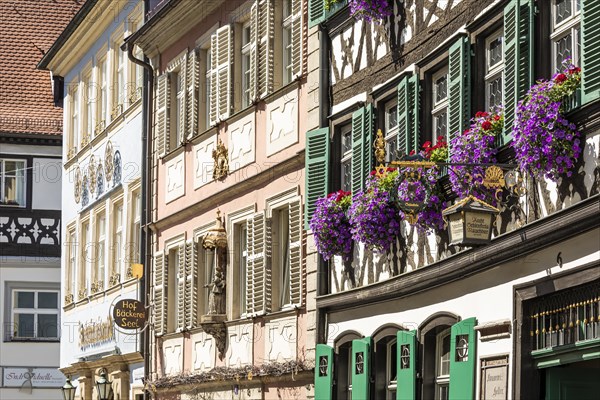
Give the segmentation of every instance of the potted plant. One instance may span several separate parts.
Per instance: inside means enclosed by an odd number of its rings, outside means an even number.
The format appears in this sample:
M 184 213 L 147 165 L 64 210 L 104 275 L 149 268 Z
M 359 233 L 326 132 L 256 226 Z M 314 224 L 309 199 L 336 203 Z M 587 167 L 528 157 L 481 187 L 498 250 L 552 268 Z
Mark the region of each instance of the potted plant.
M 309 225 L 314 234 L 314 238 L 317 250 L 325 260 L 329 260 L 335 255 L 341 255 L 345 262 L 351 260 L 352 256 L 352 248 L 353 244 L 350 224 L 347 213 L 351 203 L 351 193 L 340 190 L 325 197 L 317 200 L 315 211 Z

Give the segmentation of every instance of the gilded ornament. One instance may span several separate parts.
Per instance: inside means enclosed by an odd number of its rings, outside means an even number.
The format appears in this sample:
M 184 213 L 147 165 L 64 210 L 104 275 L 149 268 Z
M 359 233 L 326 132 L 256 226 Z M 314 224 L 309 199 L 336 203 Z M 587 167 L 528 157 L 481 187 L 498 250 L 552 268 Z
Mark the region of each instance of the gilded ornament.
M 374 143 L 375 153 L 375 157 L 377 161 L 379 164 L 383 164 L 385 161 L 386 152 L 385 147 L 385 140 L 382 132 L 379 128 L 377 132 L 377 137 Z
M 213 179 L 217 180 L 222 179 L 227 176 L 229 172 L 228 159 L 228 152 L 221 139 L 219 139 L 216 149 L 214 149 L 212 153 L 212 157 L 214 161 Z
M 82 191 L 83 185 L 81 173 L 81 169 L 77 166 L 74 173 L 74 198 L 76 203 L 78 204 L 81 200 Z
M 105 161 L 104 163 L 105 177 L 107 181 L 111 181 L 113 176 L 114 168 L 113 146 L 111 141 L 107 141 L 105 148 Z
M 91 155 L 90 158 L 88 165 L 89 185 L 89 190 L 91 194 L 94 194 L 96 190 L 97 179 L 96 168 L 96 163 L 94 155 Z

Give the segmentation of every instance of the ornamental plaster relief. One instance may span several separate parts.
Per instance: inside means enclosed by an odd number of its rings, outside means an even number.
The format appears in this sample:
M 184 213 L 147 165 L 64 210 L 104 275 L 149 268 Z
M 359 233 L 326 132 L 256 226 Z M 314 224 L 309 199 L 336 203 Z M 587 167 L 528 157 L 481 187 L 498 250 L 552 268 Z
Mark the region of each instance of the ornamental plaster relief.
M 297 327 L 297 319 L 295 315 L 289 317 L 273 320 L 266 323 L 265 328 L 268 336 L 265 342 L 265 351 L 266 359 L 270 362 L 276 361 L 279 362 L 287 361 L 296 359 L 296 348 L 298 336 Z
M 254 337 L 253 332 L 253 325 L 252 324 L 233 326 L 227 327 L 228 331 L 227 335 L 228 345 L 226 355 L 226 366 L 231 367 L 239 367 L 253 364 L 252 363 L 252 354 Z
M 267 105 L 267 156 L 271 155 L 293 144 L 298 142 L 298 90 L 292 90 Z
M 193 147 L 193 152 L 194 156 L 193 160 L 194 176 L 194 189 L 197 189 L 205 185 L 213 180 L 212 178 L 214 166 L 214 161 L 212 157 L 212 152 L 216 146 L 216 135 L 214 135 L 200 142 Z
M 255 161 L 255 113 L 252 113 L 247 116 L 231 124 L 228 129 L 229 161 L 229 171 L 230 173 Z
M 215 355 L 215 345 L 213 337 L 203 332 L 197 334 L 192 336 L 191 340 L 193 344 L 193 354 L 192 358 L 194 363 L 192 367 L 194 372 L 201 372 L 209 370 L 214 367 Z
M 183 153 L 168 161 L 165 166 L 166 171 L 165 203 L 168 203 L 184 195 L 185 193 L 185 168 L 184 153 Z
M 182 372 L 182 359 L 183 339 L 181 338 L 166 340 L 163 345 L 163 359 L 164 371 L 165 375 L 174 375 Z

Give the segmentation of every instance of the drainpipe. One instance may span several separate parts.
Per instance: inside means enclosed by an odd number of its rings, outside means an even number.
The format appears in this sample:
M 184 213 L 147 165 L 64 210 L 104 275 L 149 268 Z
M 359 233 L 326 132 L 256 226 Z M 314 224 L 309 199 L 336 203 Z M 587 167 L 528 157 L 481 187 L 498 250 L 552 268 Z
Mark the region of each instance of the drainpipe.
M 144 81 L 147 82 L 143 89 L 142 124 L 141 191 L 142 207 L 140 241 L 140 260 L 142 260 L 144 266 L 138 295 L 147 310 L 149 301 L 148 296 L 150 292 L 149 279 L 151 260 L 151 236 L 149 233 L 149 225 L 151 221 L 150 214 L 152 203 L 151 190 L 150 190 L 152 182 L 150 172 L 152 165 L 152 137 L 151 132 L 153 117 L 153 103 L 154 71 L 152 66 L 148 62 L 135 58 L 133 54 L 134 44 L 126 41 L 127 53 L 130 61 L 144 68 Z M 149 330 L 145 330 L 141 334 L 140 346 L 139 350 L 144 359 L 144 374 L 145 382 L 147 382 L 149 377 L 150 355 L 150 334 Z M 144 389 L 144 400 L 150 399 L 150 395 L 148 391 Z
M 329 126 L 328 116 L 330 113 L 330 92 L 331 88 L 330 81 L 330 67 L 329 63 L 330 51 L 330 40 L 326 25 L 322 23 L 319 26 L 319 123 L 319 128 L 325 128 Z M 320 255 L 317 266 L 317 295 L 322 295 L 327 294 L 329 283 L 328 265 Z M 326 334 L 327 312 L 321 311 L 317 306 L 316 313 L 316 319 L 317 323 L 316 332 L 316 343 L 326 343 Z

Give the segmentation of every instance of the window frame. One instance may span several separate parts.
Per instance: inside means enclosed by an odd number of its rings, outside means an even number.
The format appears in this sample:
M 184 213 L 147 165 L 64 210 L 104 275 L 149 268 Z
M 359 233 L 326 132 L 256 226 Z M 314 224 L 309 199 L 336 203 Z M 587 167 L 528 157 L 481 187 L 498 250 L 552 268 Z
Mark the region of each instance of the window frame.
M 60 290 L 52 288 L 33 287 L 21 286 L 7 287 L 7 291 L 9 296 L 10 324 L 10 332 L 7 336 L 8 341 L 47 341 L 58 342 L 60 339 Z M 20 311 L 25 314 L 34 314 L 33 336 L 19 336 L 15 335 L 15 328 L 18 324 L 15 323 L 15 314 Z M 38 337 L 38 315 L 56 315 L 56 323 L 57 337 Z M 34 308 L 19 308 L 15 307 L 15 292 L 34 292 Z M 39 293 L 56 293 L 56 308 L 39 309 Z
M 384 138 L 386 145 L 386 162 L 389 163 L 395 159 L 398 145 L 398 135 L 399 131 L 398 114 L 398 101 L 397 96 L 392 99 L 385 102 L 384 107 L 384 124 L 383 128 Z M 390 115 L 394 115 L 396 119 L 396 124 L 391 127 L 389 126 L 390 120 Z M 391 114 L 390 110 L 396 110 Z
M 441 398 L 440 393 L 442 388 L 449 388 L 450 376 L 450 368 L 451 346 L 450 342 L 451 338 L 451 329 L 449 328 L 444 330 L 436 335 L 435 366 L 435 400 L 448 400 Z M 448 338 L 448 360 L 446 361 L 442 359 L 443 355 L 443 343 L 446 338 Z M 442 374 L 443 362 L 447 362 L 448 370 L 448 374 Z
M 95 228 L 93 233 L 94 239 L 93 272 L 93 280 L 92 284 L 97 286 L 94 293 L 98 293 L 104 291 L 106 284 L 106 271 L 107 235 L 107 214 L 105 209 L 102 208 L 95 212 L 94 221 Z
M 550 38 L 551 69 L 552 73 L 558 72 L 560 66 L 557 62 L 557 42 L 570 34 L 571 36 L 571 52 L 570 57 L 575 64 L 580 64 L 580 54 L 579 47 L 581 44 L 581 20 L 582 14 L 579 0 L 571 0 L 571 15 L 557 24 L 556 20 L 557 10 L 556 0 L 552 0 L 550 6 L 550 27 L 550 31 L 549 40 Z M 576 8 L 579 4 L 579 9 Z
M 28 160 L 23 158 L 8 158 L 2 157 L 0 160 L 0 207 L 23 208 L 27 208 L 28 202 Z M 18 176 L 17 172 L 20 170 L 19 168 L 15 170 L 14 176 L 10 175 L 7 177 L 12 178 L 15 178 L 15 182 L 18 187 L 18 181 L 21 180 L 23 204 L 4 204 L 6 188 L 6 177 L 7 179 L 6 169 L 5 165 L 7 161 L 23 164 L 22 171 L 22 176 Z
M 76 226 L 73 224 L 68 226 L 66 232 L 66 240 L 65 244 L 67 252 L 65 267 L 65 283 L 64 290 L 65 288 L 64 306 L 73 303 L 76 294 L 73 285 L 75 282 L 75 273 L 77 270 L 77 259 L 78 261 L 77 248 L 78 244 L 77 239 L 77 233 Z
M 431 85 L 432 91 L 430 116 L 431 114 L 431 142 L 436 145 L 439 134 L 436 132 L 437 128 L 437 121 L 436 117 L 444 113 L 446 114 L 446 130 L 443 136 L 447 142 L 448 141 L 449 117 L 449 67 L 447 63 L 431 73 Z M 440 101 L 437 101 L 437 88 L 436 81 L 445 75 L 446 78 L 446 97 Z
M 339 184 L 340 189 L 347 191 L 351 191 L 352 181 L 352 175 L 351 177 L 352 169 L 352 122 L 347 122 L 349 123 L 344 124 L 339 127 L 339 132 L 340 142 L 338 151 L 340 155 L 340 169 L 338 179 L 339 177 L 340 186 Z M 350 177 L 348 181 L 345 180 L 344 175 L 344 167 L 349 165 L 350 173 Z M 345 149 L 345 138 L 347 134 L 350 139 L 350 144 L 349 149 Z
M 292 4 L 293 0 L 283 0 L 282 5 L 282 21 L 281 25 L 282 53 L 281 61 L 282 69 L 282 87 L 290 83 L 294 80 L 293 75 L 293 50 L 292 25 L 295 20 L 301 17 L 293 14 Z
M 121 273 L 123 261 L 124 247 L 124 231 L 123 226 L 125 221 L 124 216 L 125 208 L 122 200 L 120 199 L 113 203 L 112 207 L 113 211 L 111 229 L 111 249 L 112 247 L 111 266 L 108 277 L 109 283 L 117 273 L 121 279 L 122 277 Z M 119 222 L 119 214 L 120 216 L 120 225 Z
M 78 264 L 79 267 L 77 271 L 77 291 L 78 289 L 77 298 L 78 301 L 85 299 L 89 296 L 88 288 L 89 284 L 88 279 L 89 269 L 92 259 L 90 246 L 94 247 L 91 241 L 92 230 L 91 229 L 91 222 L 89 216 L 87 216 L 81 219 L 79 228 L 80 232 L 81 244 L 79 254 L 80 261 Z
M 252 105 L 254 99 L 250 99 L 251 89 L 250 85 L 252 81 L 250 77 L 251 74 L 256 74 L 256 71 L 251 71 L 251 49 L 254 44 L 254 39 L 251 37 L 252 33 L 252 20 L 248 20 L 240 23 L 241 29 L 240 47 L 241 71 L 240 78 L 241 76 L 241 87 L 242 91 L 241 108 L 244 109 Z
M 109 97 L 109 90 L 108 77 L 109 73 L 108 56 L 108 50 L 105 48 L 96 55 L 96 63 L 94 68 L 96 72 L 95 82 L 97 87 L 96 106 L 96 124 L 94 128 L 94 137 L 100 134 L 104 131 L 110 120 L 109 103 L 108 99 Z
M 504 78 L 505 80 L 504 72 L 505 58 L 504 60 L 505 45 L 505 41 L 503 27 L 501 27 L 485 37 L 485 71 L 484 75 L 485 97 L 484 102 L 485 106 L 485 110 L 491 110 L 492 106 L 490 102 L 490 89 L 489 84 L 499 78 L 501 79 L 500 84 L 500 102 L 494 106 L 502 105 L 503 92 Z M 501 38 L 501 60 L 496 65 L 490 66 L 490 44 L 499 38 Z
M 123 42 L 124 36 L 124 31 L 122 27 L 111 37 L 112 72 L 111 74 L 113 82 L 111 100 L 111 109 L 110 113 L 111 117 L 111 122 L 123 113 L 124 111 L 127 76 L 127 58 L 125 52 L 120 48 L 120 44 Z

